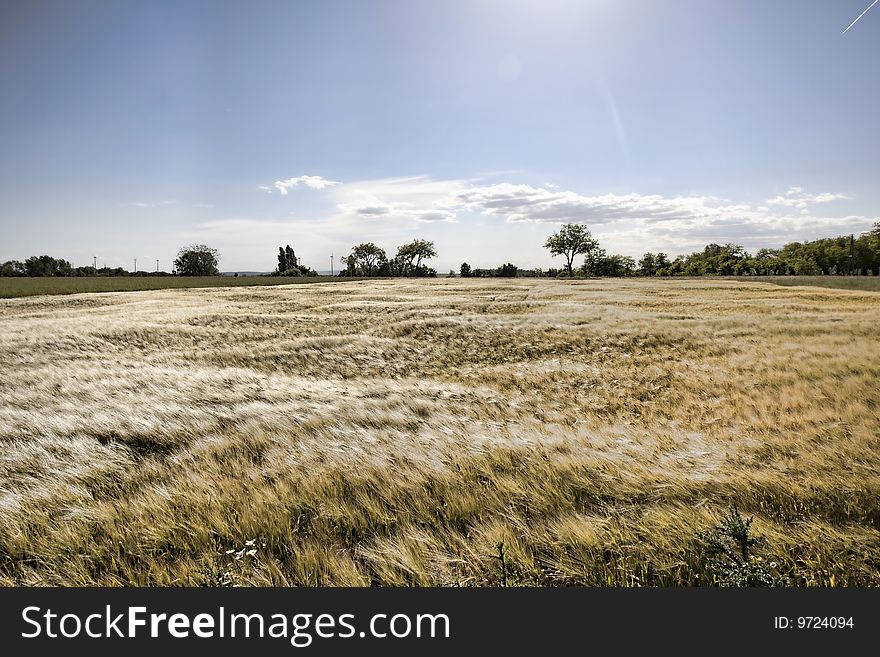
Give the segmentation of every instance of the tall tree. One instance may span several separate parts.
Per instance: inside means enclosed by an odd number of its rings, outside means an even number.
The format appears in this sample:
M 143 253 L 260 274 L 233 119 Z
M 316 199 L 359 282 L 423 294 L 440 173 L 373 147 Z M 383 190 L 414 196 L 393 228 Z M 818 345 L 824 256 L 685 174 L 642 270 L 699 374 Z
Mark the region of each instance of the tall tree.
M 283 247 L 279 247 L 278 260 L 278 273 L 281 274 L 289 269 L 287 257 L 287 253 Z
M 581 254 L 585 255 L 600 248 L 598 243 L 583 224 L 568 223 L 562 226 L 559 231 L 547 238 L 544 247 L 550 250 L 552 256 L 563 255 L 566 259 L 566 268 L 569 278 L 573 277 L 572 263 L 575 257 Z

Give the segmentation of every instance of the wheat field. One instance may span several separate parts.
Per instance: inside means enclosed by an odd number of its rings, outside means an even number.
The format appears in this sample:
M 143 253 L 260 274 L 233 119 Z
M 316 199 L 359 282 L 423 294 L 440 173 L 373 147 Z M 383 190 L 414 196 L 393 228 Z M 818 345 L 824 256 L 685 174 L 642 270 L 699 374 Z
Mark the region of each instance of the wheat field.
M 0 579 L 5 585 L 711 585 L 718 580 L 694 538 L 735 505 L 765 540 L 760 553 L 768 568 L 793 585 L 879 585 L 880 572 L 880 294 L 721 280 L 434 280 L 350 281 L 297 286 L 197 289 L 34 297 L 0 301 Z

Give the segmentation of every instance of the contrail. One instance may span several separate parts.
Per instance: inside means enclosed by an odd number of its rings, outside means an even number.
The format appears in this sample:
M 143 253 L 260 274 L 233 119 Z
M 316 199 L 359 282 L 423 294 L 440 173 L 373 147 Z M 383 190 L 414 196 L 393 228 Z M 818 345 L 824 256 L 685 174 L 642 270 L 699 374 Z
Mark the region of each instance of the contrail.
M 874 0 L 871 5 L 866 8 L 846 29 L 842 32 L 842 36 L 844 34 L 851 28 L 880 0 Z

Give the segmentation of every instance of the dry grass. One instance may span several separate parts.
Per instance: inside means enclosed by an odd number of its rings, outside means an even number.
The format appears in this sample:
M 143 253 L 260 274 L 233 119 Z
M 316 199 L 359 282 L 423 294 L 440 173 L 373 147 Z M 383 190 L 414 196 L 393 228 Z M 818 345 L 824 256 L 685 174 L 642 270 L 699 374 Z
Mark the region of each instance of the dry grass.
M 512 584 L 667 585 L 711 584 L 714 578 L 695 546 L 695 533 L 713 524 L 733 504 L 752 516 L 780 573 L 800 585 L 879 585 L 880 581 L 880 348 L 880 298 L 875 294 L 717 280 L 557 281 L 440 279 L 429 281 L 373 281 L 262 288 L 218 288 L 0 300 L 0 584 L 494 585 L 502 581 L 498 545 L 502 542 Z

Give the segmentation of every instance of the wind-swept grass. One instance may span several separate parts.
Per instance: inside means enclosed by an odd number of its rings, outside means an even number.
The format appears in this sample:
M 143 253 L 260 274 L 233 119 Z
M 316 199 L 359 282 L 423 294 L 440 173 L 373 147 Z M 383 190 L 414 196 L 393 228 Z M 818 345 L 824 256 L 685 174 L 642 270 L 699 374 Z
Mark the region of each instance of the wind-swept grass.
M 4 584 L 119 585 L 711 585 L 722 581 L 701 548 L 700 532 L 721 525 L 732 507 L 753 520 L 751 531 L 765 539 L 753 556 L 772 578 L 798 585 L 879 585 L 880 575 L 880 349 L 880 303 L 876 294 L 718 280 L 559 281 L 438 279 L 429 281 L 345 281 L 322 285 L 161 291 L 17 299 L 0 302 L 0 578 Z

